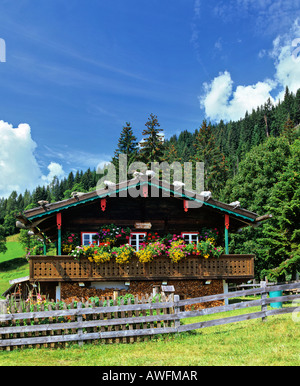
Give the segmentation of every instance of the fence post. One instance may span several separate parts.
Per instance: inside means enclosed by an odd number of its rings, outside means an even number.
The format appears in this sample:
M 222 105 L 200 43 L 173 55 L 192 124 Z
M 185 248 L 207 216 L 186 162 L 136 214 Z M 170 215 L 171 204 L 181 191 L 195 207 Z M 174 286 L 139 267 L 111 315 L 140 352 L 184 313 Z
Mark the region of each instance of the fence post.
M 114 290 L 113 293 L 113 300 L 117 300 L 117 299 L 119 296 L 120 291 L 118 290 Z
M 0 314 L 7 314 L 8 300 L 6 299 L 2 300 L 0 300 Z
M 265 303 L 265 299 L 267 299 L 267 290 L 266 286 L 267 282 L 265 281 L 261 281 L 259 286 L 265 290 L 261 293 L 261 301 L 262 299 L 261 307 L 261 311 L 266 312 L 267 310 L 267 304 Z M 267 320 L 267 316 L 263 316 L 262 319 L 263 323 L 264 322 Z
M 180 296 L 178 295 L 174 295 L 174 313 L 177 314 L 180 312 L 180 307 L 176 304 L 179 302 L 180 298 Z M 175 319 L 175 323 L 174 327 L 177 328 L 180 326 L 180 319 Z
M 83 317 L 81 313 L 80 315 L 77 315 L 77 322 L 81 323 L 83 321 Z M 78 334 L 79 336 L 83 334 L 83 328 L 78 328 Z M 83 303 L 79 302 L 77 304 L 77 309 L 81 309 L 82 308 L 82 304 Z M 83 345 L 83 340 L 78 340 L 78 345 L 81 346 Z

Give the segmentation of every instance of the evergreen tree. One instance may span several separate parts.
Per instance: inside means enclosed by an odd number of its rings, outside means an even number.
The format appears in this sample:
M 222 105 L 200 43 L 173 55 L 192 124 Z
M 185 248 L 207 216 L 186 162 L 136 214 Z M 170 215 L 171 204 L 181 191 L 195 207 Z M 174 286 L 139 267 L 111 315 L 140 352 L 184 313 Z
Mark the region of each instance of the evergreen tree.
M 149 118 L 145 125 L 147 128 L 143 130 L 142 135 L 144 136 L 144 140 L 139 143 L 141 148 L 139 157 L 141 161 L 145 163 L 149 167 L 152 162 L 161 162 L 164 152 L 164 137 L 160 134 L 163 130 L 159 128 L 160 126 L 158 121 L 157 116 L 151 113 Z
M 245 158 L 240 162 L 239 171 L 235 177 L 227 181 L 225 188 L 221 192 L 220 198 L 222 202 L 241 201 L 241 206 L 262 215 L 267 213 L 275 215 L 271 206 L 270 197 L 272 194 L 274 186 L 278 183 L 283 173 L 289 168 L 288 164 L 291 157 L 291 147 L 285 137 L 280 137 L 276 138 L 270 137 L 268 140 L 256 147 L 246 154 Z M 255 266 L 256 272 L 256 277 L 262 278 L 261 274 L 266 270 L 277 266 L 279 262 L 273 250 L 264 247 L 271 235 L 264 232 L 269 225 L 269 220 L 256 229 L 249 227 L 245 228 L 242 232 L 231 236 L 230 249 L 230 253 L 254 253 L 257 257 Z
M 293 112 L 293 116 L 292 118 L 296 125 L 300 124 L 300 89 L 299 89 L 296 94 L 295 100 L 294 101 Z
M 216 144 L 215 137 L 212 131 L 211 125 L 204 120 L 200 129 L 196 137 L 195 145 L 195 153 L 193 161 L 196 162 L 204 162 L 204 185 L 205 189 L 212 191 L 215 196 L 217 196 L 222 188 L 225 184 L 227 177 L 227 173 L 228 171 L 225 156 L 221 153 L 220 149 Z
M 74 182 L 74 175 L 72 171 L 71 171 L 68 176 L 67 183 L 68 187 L 66 188 L 71 190 L 73 186 Z
M 286 280 L 288 275 L 292 274 L 292 279 L 295 280 L 295 274 L 300 268 L 300 225 L 299 221 L 300 215 L 300 175 L 299 171 L 300 157 L 300 140 L 296 140 L 291 147 L 291 155 L 284 171 L 280 176 L 278 181 L 272 188 L 271 193 L 266 206 L 267 211 L 273 214 L 273 218 L 265 224 L 264 229 L 263 238 L 259 240 L 261 249 L 267 260 L 268 264 L 263 274 L 269 274 L 271 279 L 273 278 L 279 281 Z
M 127 172 L 129 165 L 137 160 L 138 150 L 138 145 L 137 138 L 134 136 L 132 128 L 129 122 L 126 122 L 126 126 L 123 126 L 118 142 L 118 145 L 113 157 L 112 162 L 115 167 L 116 171 L 116 177 L 118 182 L 122 182 L 118 179 L 127 179 Z M 120 164 L 120 155 L 123 154 L 127 156 L 127 165 Z M 120 168 L 122 168 L 120 176 L 119 174 Z
M 290 115 L 291 114 L 288 114 L 288 118 L 285 123 L 284 126 L 282 133 L 282 136 L 286 138 L 287 139 L 289 144 L 292 144 L 296 137 L 296 132 L 294 122 L 291 120 Z
M 0 225 L 0 253 L 5 253 L 7 250 L 6 243 L 5 230 L 4 226 Z

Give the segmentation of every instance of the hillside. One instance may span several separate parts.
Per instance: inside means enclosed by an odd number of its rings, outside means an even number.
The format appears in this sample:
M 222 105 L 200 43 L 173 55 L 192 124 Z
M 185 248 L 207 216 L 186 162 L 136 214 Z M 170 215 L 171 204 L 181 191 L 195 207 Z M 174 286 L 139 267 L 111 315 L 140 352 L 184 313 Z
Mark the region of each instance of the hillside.
M 27 276 L 29 273 L 29 268 L 27 260 L 25 258 L 25 253 L 24 249 L 18 240 L 18 234 L 10 236 L 8 236 L 6 244 L 7 248 L 6 253 L 0 253 L 0 298 L 2 293 L 9 288 L 9 280 L 21 277 Z

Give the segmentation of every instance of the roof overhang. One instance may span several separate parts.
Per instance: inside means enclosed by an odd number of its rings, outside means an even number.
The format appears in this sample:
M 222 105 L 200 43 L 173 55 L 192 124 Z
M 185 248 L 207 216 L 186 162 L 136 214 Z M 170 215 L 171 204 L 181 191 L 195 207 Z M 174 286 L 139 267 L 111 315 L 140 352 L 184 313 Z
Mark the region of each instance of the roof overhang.
M 39 231 L 38 225 L 47 217 L 54 215 L 59 212 L 97 200 L 109 197 L 126 197 L 126 192 L 130 195 L 130 191 L 138 187 L 142 190 L 144 186 L 150 187 L 149 193 L 149 197 L 153 197 L 153 192 L 155 192 L 155 197 L 163 196 L 164 197 L 173 197 L 178 199 L 187 201 L 191 209 L 195 208 L 208 207 L 234 217 L 246 225 L 258 226 L 259 222 L 273 216 L 269 215 L 260 216 L 255 213 L 239 207 L 235 208 L 228 204 L 215 200 L 211 197 L 207 198 L 199 193 L 184 188 L 178 189 L 174 185 L 155 178 L 150 178 L 146 175 L 141 177 L 115 184 L 113 188 L 106 188 L 93 191 L 94 192 L 83 193 L 75 197 L 54 203 L 44 204 L 41 206 L 24 212 L 24 214 L 17 215 L 16 218 L 23 224 L 26 229 L 31 229 L 37 235 L 43 236 L 43 233 Z

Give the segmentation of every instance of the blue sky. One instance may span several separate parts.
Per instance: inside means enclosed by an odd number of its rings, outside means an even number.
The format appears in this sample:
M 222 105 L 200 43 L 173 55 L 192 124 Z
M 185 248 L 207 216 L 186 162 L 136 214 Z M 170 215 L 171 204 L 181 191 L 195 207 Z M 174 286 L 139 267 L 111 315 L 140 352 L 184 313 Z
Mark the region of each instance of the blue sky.
M 88 0 L 20 0 L 16 1 L 0 0 L 0 37 L 6 44 L 6 61 L 0 64 L 0 196 L 7 196 L 12 189 L 22 192 L 25 188 L 32 189 L 38 184 L 50 182 L 54 174 L 62 177 L 78 169 L 96 168 L 98 164 L 110 160 L 116 147 L 121 129 L 126 122 L 130 122 L 138 139 L 142 138 L 141 134 L 150 113 L 156 114 L 167 138 L 184 130 L 194 131 L 205 118 L 214 122 L 239 119 L 270 96 L 276 104 L 287 84 L 293 92 L 300 87 L 300 59 L 292 56 L 294 39 L 300 38 L 300 0 L 228 0 L 224 1 L 184 0 Z

